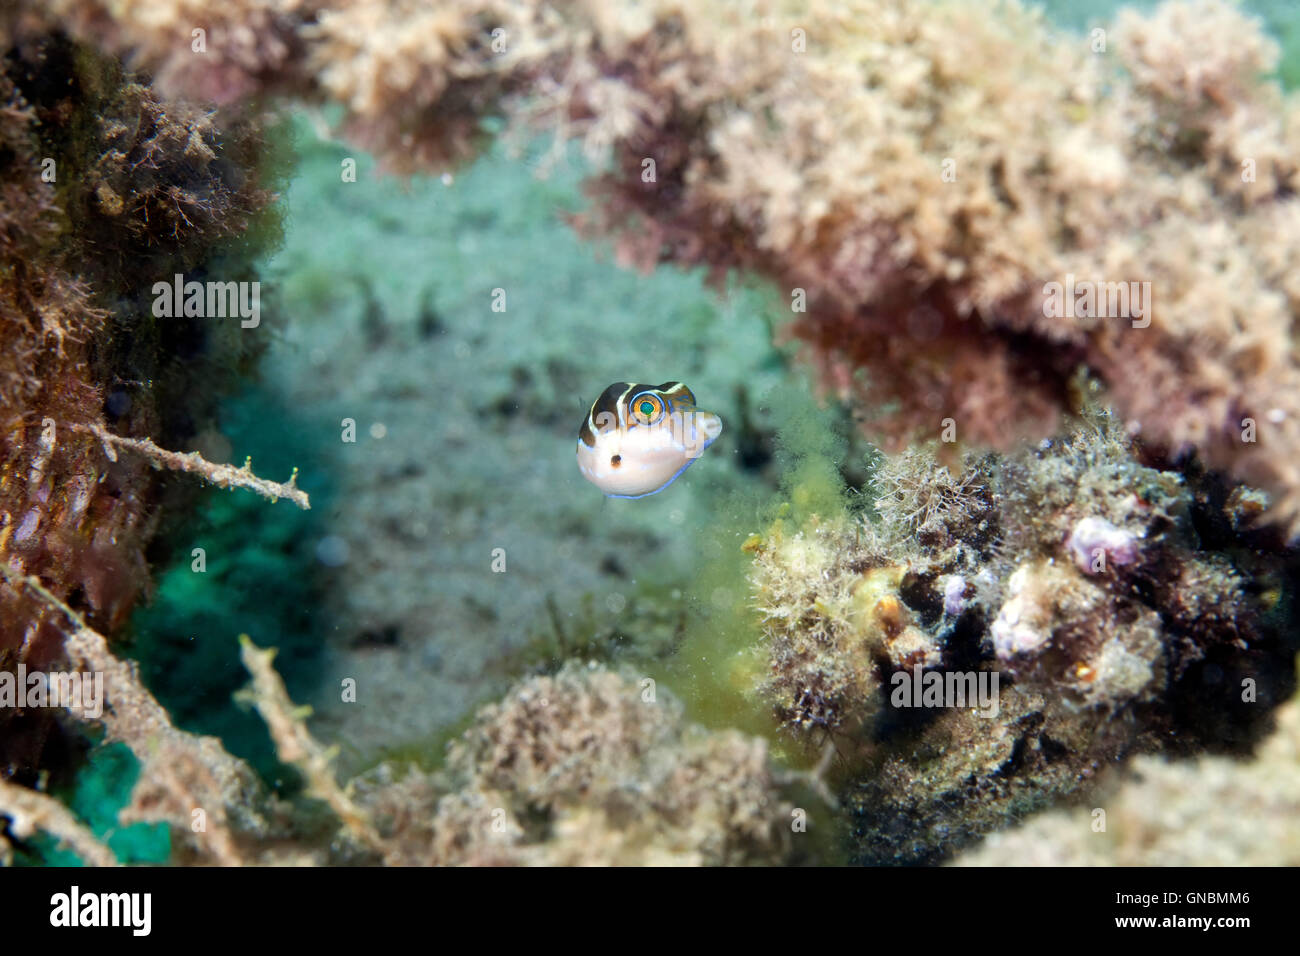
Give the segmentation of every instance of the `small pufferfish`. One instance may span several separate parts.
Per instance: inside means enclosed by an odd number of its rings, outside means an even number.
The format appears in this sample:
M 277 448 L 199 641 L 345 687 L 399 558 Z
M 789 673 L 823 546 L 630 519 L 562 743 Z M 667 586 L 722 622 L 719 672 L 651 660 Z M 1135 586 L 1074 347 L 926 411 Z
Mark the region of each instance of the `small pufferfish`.
M 581 473 L 609 497 L 635 499 L 655 494 L 668 486 L 715 441 L 723 428 L 720 416 L 697 408 L 693 392 L 680 382 L 670 381 L 657 386 L 619 382 L 610 385 L 594 402 L 578 433 L 577 460 Z

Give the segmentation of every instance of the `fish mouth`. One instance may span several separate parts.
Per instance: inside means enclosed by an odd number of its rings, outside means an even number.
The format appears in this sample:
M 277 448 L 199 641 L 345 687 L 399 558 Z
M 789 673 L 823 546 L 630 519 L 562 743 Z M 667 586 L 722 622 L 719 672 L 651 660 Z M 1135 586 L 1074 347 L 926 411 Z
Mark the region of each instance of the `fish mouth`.
M 721 433 L 723 425 L 721 417 L 715 413 L 699 411 L 694 412 L 696 428 L 705 436 L 706 441 L 713 442 Z
M 683 416 L 682 422 L 683 426 L 680 442 L 687 457 L 691 459 L 698 458 L 722 432 L 722 418 L 717 414 L 696 409 L 692 409 Z

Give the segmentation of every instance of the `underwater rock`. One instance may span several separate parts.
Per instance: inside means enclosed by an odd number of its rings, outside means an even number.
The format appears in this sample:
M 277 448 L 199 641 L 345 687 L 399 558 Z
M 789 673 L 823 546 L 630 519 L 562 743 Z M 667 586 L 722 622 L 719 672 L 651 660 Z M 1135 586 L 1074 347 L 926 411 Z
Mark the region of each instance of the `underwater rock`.
M 916 449 L 878 464 L 890 493 L 876 500 L 881 520 L 850 514 L 809 518 L 793 531 L 781 519 L 747 548 L 754 554 L 752 579 L 770 667 L 760 686 L 787 737 L 811 751 L 831 741 L 840 757 L 840 784 L 855 821 L 862 862 L 930 862 L 1017 817 L 1077 794 L 1100 770 L 1138 749 L 1216 747 L 1258 731 L 1268 708 L 1244 708 L 1231 680 L 1209 686 L 1200 679 L 1205 664 L 1268 685 L 1261 696 L 1276 701 L 1289 685 L 1287 638 L 1272 616 L 1277 581 L 1253 557 L 1261 540 L 1235 539 L 1220 516 L 1207 542 L 1215 500 L 1199 477 L 1140 465 L 1132 440 L 1110 416 L 1093 411 L 1069 436 L 1008 456 L 972 456 L 954 473 Z M 901 709 L 889 691 L 914 672 L 993 680 L 995 704 L 980 709 L 945 699 L 929 709 Z M 976 508 L 944 510 L 955 489 L 982 488 Z
M 1275 710 L 1276 728 L 1249 761 L 1211 755 L 1180 763 L 1153 756 L 1138 756 L 1109 788 L 1091 799 L 1091 807 L 1045 813 L 1013 829 L 991 835 L 952 861 L 958 866 L 1300 866 L 1300 825 L 1295 812 L 1296 793 L 1300 793 L 1300 704 L 1294 700 Z
M 1086 704 L 1123 702 L 1141 697 L 1163 673 L 1165 651 L 1159 614 L 1141 605 L 1121 605 L 1109 592 L 1081 577 L 1073 568 L 1046 559 L 1018 567 L 1007 582 L 1008 599 L 989 628 L 999 665 L 1025 685 L 1039 684 Z

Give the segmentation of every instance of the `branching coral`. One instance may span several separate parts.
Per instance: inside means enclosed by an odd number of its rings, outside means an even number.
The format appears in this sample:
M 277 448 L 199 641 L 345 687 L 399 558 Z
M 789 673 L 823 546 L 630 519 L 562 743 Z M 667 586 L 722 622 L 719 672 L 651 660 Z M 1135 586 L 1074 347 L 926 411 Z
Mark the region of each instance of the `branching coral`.
M 318 744 L 306 729 L 305 720 L 311 710 L 294 707 L 280 678 L 273 668 L 274 651 L 258 649 L 246 635 L 241 635 L 241 658 L 254 679 L 244 698 L 256 707 L 267 725 L 281 760 L 302 770 L 306 778 L 308 795 L 325 802 L 354 839 L 371 849 L 381 850 L 381 843 L 366 814 L 338 784 L 330 765 L 334 757 L 334 752 Z
M 63 622 L 52 625 L 67 630 L 64 648 L 69 666 L 87 673 L 103 673 L 107 699 L 101 718 L 109 740 L 127 743 L 143 766 L 130 806 L 122 814 L 124 824 L 141 820 L 164 820 L 172 824 L 174 833 L 188 834 L 190 845 L 199 858 L 229 865 L 245 861 L 233 831 L 239 830 L 256 838 L 269 836 L 271 830 L 259 807 L 266 807 L 257 778 L 245 764 L 228 754 L 215 738 L 199 737 L 174 728 L 167 714 L 138 679 L 134 667 L 112 655 L 105 636 L 87 625 L 83 618 L 31 576 L 0 566 L 0 576 L 10 592 L 33 595 L 40 605 L 40 617 L 62 617 Z M 195 810 L 201 812 L 202 826 L 196 826 Z
M 0 816 L 9 817 L 11 830 L 17 838 L 26 839 L 39 830 L 54 835 L 76 852 L 89 864 L 97 866 L 116 866 L 117 861 L 112 852 L 97 839 L 62 803 L 48 795 L 0 780 Z M 0 864 L 11 864 L 8 842 L 0 833 Z

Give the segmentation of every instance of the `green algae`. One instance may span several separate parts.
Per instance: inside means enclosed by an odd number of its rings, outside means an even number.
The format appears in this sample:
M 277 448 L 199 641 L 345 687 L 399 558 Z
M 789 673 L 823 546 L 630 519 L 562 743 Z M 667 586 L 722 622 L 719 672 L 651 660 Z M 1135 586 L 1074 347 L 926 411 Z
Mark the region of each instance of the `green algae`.
M 762 401 L 773 409 L 776 426 L 775 460 L 779 490 L 744 489 L 716 495 L 712 503 L 713 523 L 699 531 L 701 561 L 687 595 L 695 612 L 677 654 L 651 671 L 684 701 L 688 717 L 711 728 L 733 727 L 770 739 L 776 756 L 793 766 L 809 767 L 819 755 L 779 734 L 773 710 L 757 691 L 768 664 L 759 620 L 752 604 L 748 545 L 777 526 L 800 526 L 814 515 L 829 517 L 844 514 L 851 504 L 841 469 L 849 446 L 837 429 L 835 412 L 819 405 L 805 387 L 791 381 L 772 390 Z

